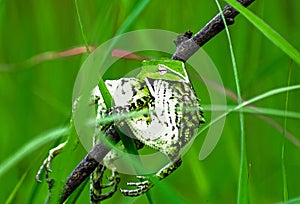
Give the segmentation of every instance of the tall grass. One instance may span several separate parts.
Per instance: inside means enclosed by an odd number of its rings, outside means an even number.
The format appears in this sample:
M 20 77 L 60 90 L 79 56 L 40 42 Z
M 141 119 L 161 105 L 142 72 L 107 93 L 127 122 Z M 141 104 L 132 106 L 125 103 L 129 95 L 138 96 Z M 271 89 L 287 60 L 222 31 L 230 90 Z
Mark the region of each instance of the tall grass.
M 247 202 L 241 198 L 247 191 L 249 203 L 299 203 L 298 173 L 300 160 L 299 141 L 299 95 L 300 91 L 299 68 L 300 59 L 298 50 L 300 45 L 299 12 L 300 2 L 296 0 L 269 3 L 257 0 L 247 9 L 240 6 L 233 0 L 225 0 L 241 12 L 230 29 L 230 38 L 223 32 L 210 41 L 203 47 L 214 62 L 219 71 L 226 89 L 227 99 L 226 123 L 220 141 L 210 156 L 203 161 L 199 161 L 197 155 L 208 128 L 212 128 L 217 121 L 210 121 L 210 111 L 219 111 L 210 109 L 210 98 L 199 76 L 191 74 L 191 80 L 204 108 L 207 123 L 200 128 L 200 134 L 188 152 L 183 157 L 183 164 L 179 169 L 152 189 L 152 199 L 154 203 L 170 202 L 193 203 L 233 203 L 237 201 L 236 194 L 240 195 L 239 203 Z M 70 131 L 66 128 L 61 128 L 69 119 L 71 112 L 71 102 L 73 85 L 82 60 L 83 51 L 67 55 L 63 52 L 88 45 L 96 47 L 105 41 L 119 34 L 138 29 L 163 29 L 182 33 L 189 29 L 196 32 L 212 17 L 218 12 L 214 2 L 204 1 L 169 2 L 157 1 L 75 1 L 52 2 L 48 1 L 19 2 L 9 1 L 0 1 L 0 20 L 1 24 L 0 41 L 0 133 L 1 137 L 0 150 L 0 176 L 3 184 L 0 188 L 0 203 L 43 203 L 48 195 L 47 183 L 37 184 L 34 180 L 35 174 L 50 148 Z M 55 158 L 52 164 L 51 178 L 55 178 L 57 184 L 63 184 L 67 176 L 86 153 L 83 147 L 74 140 L 69 151 Z M 126 60 L 120 60 L 116 64 L 120 71 L 105 73 L 105 79 L 112 79 L 131 70 L 137 62 Z M 105 203 L 145 203 L 150 202 L 146 196 L 135 198 L 125 198 L 118 192 Z M 72 198 L 74 203 L 87 203 L 89 199 L 88 187 L 82 187 Z M 241 145 L 247 145 L 247 152 L 241 154 L 248 157 L 248 174 L 240 167 Z M 234 48 L 235 56 L 225 51 L 228 39 L 232 39 L 229 46 Z M 125 187 L 126 175 L 122 175 L 121 187 Z M 294 71 L 290 73 L 284 68 L 288 66 Z M 244 135 L 247 142 L 243 141 Z
M 244 125 L 244 116 L 243 112 L 239 112 L 240 133 L 241 143 L 240 147 L 241 151 L 240 167 L 239 174 L 239 181 L 237 197 L 237 203 L 248 203 L 248 171 L 246 147 L 246 143 Z M 222 12 L 222 9 L 218 1 L 219 0 L 215 0 L 216 3 L 220 13 L 221 13 L 222 19 L 225 25 L 225 29 L 228 40 L 229 47 L 233 70 L 234 77 L 235 81 L 237 96 L 237 100 L 238 104 L 241 104 L 243 100 L 242 98 L 239 81 L 238 71 L 232 44 L 230 35 L 226 22 L 226 20 Z
M 281 153 L 281 164 L 282 172 L 283 190 L 283 201 L 286 202 L 288 201 L 288 186 L 286 176 L 287 176 L 286 174 L 285 157 L 285 140 L 287 128 L 287 116 L 288 104 L 289 92 L 287 91 L 286 93 L 285 108 L 284 122 L 283 129 L 283 137 Z M 290 85 L 291 75 L 291 69 L 289 69 L 288 80 L 287 78 L 287 83 L 288 87 Z

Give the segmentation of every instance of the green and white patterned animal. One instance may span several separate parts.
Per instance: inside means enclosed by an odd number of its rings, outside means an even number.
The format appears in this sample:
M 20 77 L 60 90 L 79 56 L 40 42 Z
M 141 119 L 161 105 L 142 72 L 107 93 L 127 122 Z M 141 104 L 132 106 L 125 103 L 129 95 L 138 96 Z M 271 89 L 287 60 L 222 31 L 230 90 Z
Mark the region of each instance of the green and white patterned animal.
M 170 174 L 180 166 L 181 162 L 181 151 L 193 138 L 200 124 L 204 122 L 204 118 L 199 104 L 193 88 L 190 82 L 183 62 L 172 60 L 163 59 L 144 61 L 140 73 L 135 77 L 112 80 L 107 80 L 105 84 L 112 97 L 115 105 L 109 109 L 106 108 L 102 95 L 98 87 L 93 90 L 93 100 L 95 100 L 97 107 L 97 121 L 104 121 L 109 116 L 114 116 L 116 120 L 108 123 L 99 123 L 95 131 L 94 144 L 101 142 L 100 132 L 104 132 L 116 126 L 121 130 L 124 126 L 130 129 L 131 135 L 134 139 L 138 150 L 144 145 L 159 151 L 164 154 L 169 158 L 170 162 L 157 172 L 151 178 L 155 180 L 161 180 Z M 120 178 L 113 161 L 117 159 L 119 155 L 112 149 L 94 171 L 91 175 L 91 203 L 97 203 L 112 196 L 118 188 Z M 120 189 L 125 196 L 138 196 L 148 191 L 154 185 L 150 180 L 143 176 L 136 176 L 141 181 L 127 183 L 127 185 L 135 189 Z M 49 156 L 47 157 L 37 173 L 36 179 L 40 181 L 41 172 L 46 168 L 46 179 L 51 186 L 51 180 L 48 176 L 51 161 L 57 154 L 61 152 L 66 143 L 66 141 L 57 147 L 49 151 Z M 78 172 L 86 175 L 85 168 L 90 165 L 87 161 L 83 160 L 76 168 L 69 177 L 68 184 L 73 185 L 80 176 Z M 112 175 L 108 177 L 109 183 L 103 184 L 104 171 L 108 168 L 112 171 Z M 141 111 L 148 114 L 136 114 L 130 117 L 128 113 Z M 103 194 L 102 190 L 108 187 L 112 187 L 109 192 Z M 76 104 L 80 98 L 74 102 L 74 111 L 76 111 Z M 123 147 L 122 143 L 118 145 Z M 64 199 L 68 198 L 63 195 Z
M 115 80 L 109 80 L 105 81 L 106 86 L 112 96 L 114 103 L 114 107 L 107 111 L 99 88 L 94 88 L 94 94 L 97 100 L 97 120 L 101 120 L 109 115 L 120 116 L 133 111 L 148 111 L 148 114 L 137 115 L 129 118 L 121 117 L 114 122 L 120 129 L 125 124 L 130 130 L 137 144 L 143 144 L 148 146 L 165 154 L 170 159 L 170 163 L 165 166 L 154 175 L 155 179 L 161 180 L 167 176 L 181 165 L 180 151 L 187 143 L 191 141 L 199 126 L 204 120 L 198 101 L 191 83 L 190 82 L 183 62 L 180 61 L 160 59 L 162 60 L 153 60 L 143 61 L 143 65 L 139 74 L 133 78 L 123 78 Z M 94 203 L 112 196 L 117 189 L 120 178 L 112 162 L 117 156 L 113 149 L 104 159 L 91 176 L 91 202 Z M 146 177 L 138 176 L 139 182 L 131 182 L 126 185 L 133 187 L 135 189 L 120 189 L 125 196 L 138 196 L 148 191 L 154 184 Z M 105 166 L 109 167 L 112 172 L 109 184 L 102 184 Z M 103 132 L 110 126 L 107 124 L 98 125 L 97 132 Z M 112 187 L 111 191 L 102 195 L 102 189 L 107 187 Z M 97 134 L 94 143 L 98 143 Z

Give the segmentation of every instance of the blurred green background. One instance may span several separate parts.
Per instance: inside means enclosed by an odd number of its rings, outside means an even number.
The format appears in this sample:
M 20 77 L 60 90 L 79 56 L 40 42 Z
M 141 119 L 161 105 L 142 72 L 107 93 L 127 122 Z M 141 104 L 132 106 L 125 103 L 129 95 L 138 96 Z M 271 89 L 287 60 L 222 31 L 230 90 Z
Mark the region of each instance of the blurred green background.
M 0 3 L 0 136 L 0 164 L 40 134 L 68 124 L 71 115 L 72 93 L 76 76 L 86 54 L 58 57 L 47 52 L 61 52 L 84 45 L 76 13 L 74 1 L 52 0 L 7 1 L 3 0 Z M 189 151 L 183 158 L 183 164 L 179 169 L 150 191 L 155 203 L 196 203 L 235 203 L 237 198 L 240 154 L 240 136 L 239 115 L 235 112 L 227 116 L 225 126 L 220 141 L 210 156 L 202 161 L 197 158 L 206 132 L 198 137 Z M 300 67 L 270 41 L 240 14 L 230 29 L 239 75 L 242 97 L 246 100 L 279 87 L 287 86 L 289 72 L 291 72 L 290 85 L 300 84 Z M 249 172 L 248 177 L 250 203 L 274 203 L 283 201 L 283 189 L 281 159 L 285 114 L 278 116 L 253 113 L 246 113 L 245 118 L 245 131 Z M 180 33 L 190 30 L 197 33 L 218 11 L 215 1 L 200 0 L 180 1 L 159 1 L 149 2 L 136 19 L 132 20 L 126 31 L 141 29 L 162 29 Z M 50 148 L 56 145 L 60 141 L 53 141 L 42 146 L 17 162 L 1 176 L 0 195 L 0 203 L 44 203 L 48 194 L 47 183 L 37 184 L 35 180 L 35 174 Z M 78 4 L 84 30 L 89 45 L 97 46 L 115 36 L 127 17 L 136 12 L 141 1 L 135 0 L 114 0 L 110 1 L 92 0 L 79 0 Z M 296 48 L 300 51 L 300 0 L 282 1 L 270 1 L 256 0 L 249 8 L 271 26 Z M 288 111 L 296 112 L 296 117 L 286 117 L 286 131 L 289 137 L 285 141 L 285 162 L 288 195 L 289 199 L 300 197 L 299 177 L 300 163 L 299 106 L 300 90 L 289 92 Z M 236 93 L 231 61 L 226 34 L 222 32 L 206 44 L 203 48 L 212 59 L 219 71 L 226 89 Z M 80 144 L 71 153 L 59 156 L 53 161 L 51 178 L 67 176 L 86 153 Z M 278 110 L 285 111 L 286 93 L 267 98 L 254 104 L 258 107 L 271 108 L 273 114 Z M 118 191 L 115 196 L 103 203 L 117 202 L 124 203 L 148 203 L 146 196 L 135 198 L 124 198 Z M 89 203 L 88 184 L 78 198 L 77 203 Z M 204 85 L 193 78 L 195 90 L 200 92 L 205 89 Z M 129 72 L 131 63 L 124 60 L 117 64 Z M 210 105 L 209 95 L 199 96 L 203 105 Z M 227 103 L 234 106 L 238 103 L 227 94 Z M 208 110 L 205 114 L 208 122 L 210 114 Z M 64 182 L 64 178 L 60 178 L 60 182 Z

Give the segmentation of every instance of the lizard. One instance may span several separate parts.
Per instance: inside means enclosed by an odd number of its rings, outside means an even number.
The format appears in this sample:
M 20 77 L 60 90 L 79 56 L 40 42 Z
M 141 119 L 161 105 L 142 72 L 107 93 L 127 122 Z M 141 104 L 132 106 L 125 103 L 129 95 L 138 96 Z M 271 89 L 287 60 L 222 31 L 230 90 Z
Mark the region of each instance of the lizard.
M 190 81 L 183 62 L 169 59 L 161 59 L 157 60 L 145 60 L 140 72 L 137 76 L 105 81 L 106 86 L 113 98 L 115 106 L 108 110 L 105 105 L 99 88 L 96 86 L 93 92 L 97 109 L 97 120 L 104 118 L 111 115 L 118 116 L 115 122 L 110 124 L 98 124 L 95 135 L 94 142 L 94 146 L 100 142 L 97 136 L 97 131 L 102 132 L 107 132 L 113 125 L 122 128 L 125 124 L 129 127 L 138 146 L 146 145 L 165 154 L 171 160 L 168 164 L 154 174 L 154 178 L 158 180 L 164 179 L 181 165 L 180 151 L 192 140 L 200 124 L 204 122 L 204 117 L 194 90 Z M 91 199 L 91 203 L 97 203 L 112 196 L 117 191 L 120 180 L 119 174 L 114 166 L 112 161 L 117 157 L 113 150 L 106 155 L 101 163 L 96 163 L 93 168 L 95 169 L 91 174 L 91 188 L 90 193 Z M 135 189 L 119 189 L 126 196 L 139 196 L 146 192 L 153 186 L 153 182 L 144 176 L 137 176 L 140 182 L 128 182 L 127 185 Z M 140 110 L 148 110 L 150 114 L 144 114 L 135 116 L 128 118 L 121 116 L 127 113 Z M 106 184 L 102 184 L 103 176 L 107 166 L 112 170 L 112 176 L 108 178 L 110 183 Z M 113 187 L 108 193 L 102 195 L 102 188 Z M 76 176 L 72 173 L 68 182 L 72 184 Z

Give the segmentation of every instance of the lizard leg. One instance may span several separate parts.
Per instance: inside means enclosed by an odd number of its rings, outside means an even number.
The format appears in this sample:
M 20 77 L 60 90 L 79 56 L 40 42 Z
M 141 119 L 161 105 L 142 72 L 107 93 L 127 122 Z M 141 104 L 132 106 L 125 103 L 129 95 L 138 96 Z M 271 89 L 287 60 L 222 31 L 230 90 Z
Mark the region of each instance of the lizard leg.
M 102 184 L 103 176 L 104 172 L 106 169 L 106 167 L 104 165 L 100 164 L 91 176 L 91 186 L 90 193 L 91 203 L 93 204 L 97 204 L 101 201 L 111 197 L 117 191 L 118 185 L 120 181 L 120 178 L 118 174 L 115 170 L 111 170 L 112 172 L 111 176 L 106 178 L 110 181 L 108 184 Z M 109 187 L 112 187 L 112 189 L 108 192 L 104 194 L 102 193 L 102 189 L 107 188 Z
M 45 169 L 46 173 L 45 177 L 49 185 L 51 185 L 52 181 L 53 180 L 49 179 L 49 172 L 51 172 L 52 171 L 50 166 L 51 164 L 51 162 L 54 158 L 56 156 L 63 151 L 63 149 L 67 143 L 67 141 L 65 141 L 54 148 L 50 150 L 49 149 L 49 153 L 47 157 L 43 162 L 43 163 L 40 167 L 36 175 L 36 180 L 39 182 L 41 182 L 40 177 L 42 173 Z
M 142 176 L 137 176 L 138 180 L 139 179 L 144 181 L 136 182 L 128 182 L 127 185 L 137 187 L 134 189 L 121 189 L 121 193 L 122 193 L 126 196 L 139 196 L 143 194 L 149 190 L 154 185 L 148 177 Z M 165 166 L 154 175 L 154 179 L 161 180 L 165 178 L 178 168 L 181 164 L 182 163 L 181 159 L 176 160 L 178 161 L 172 162 L 170 163 Z

